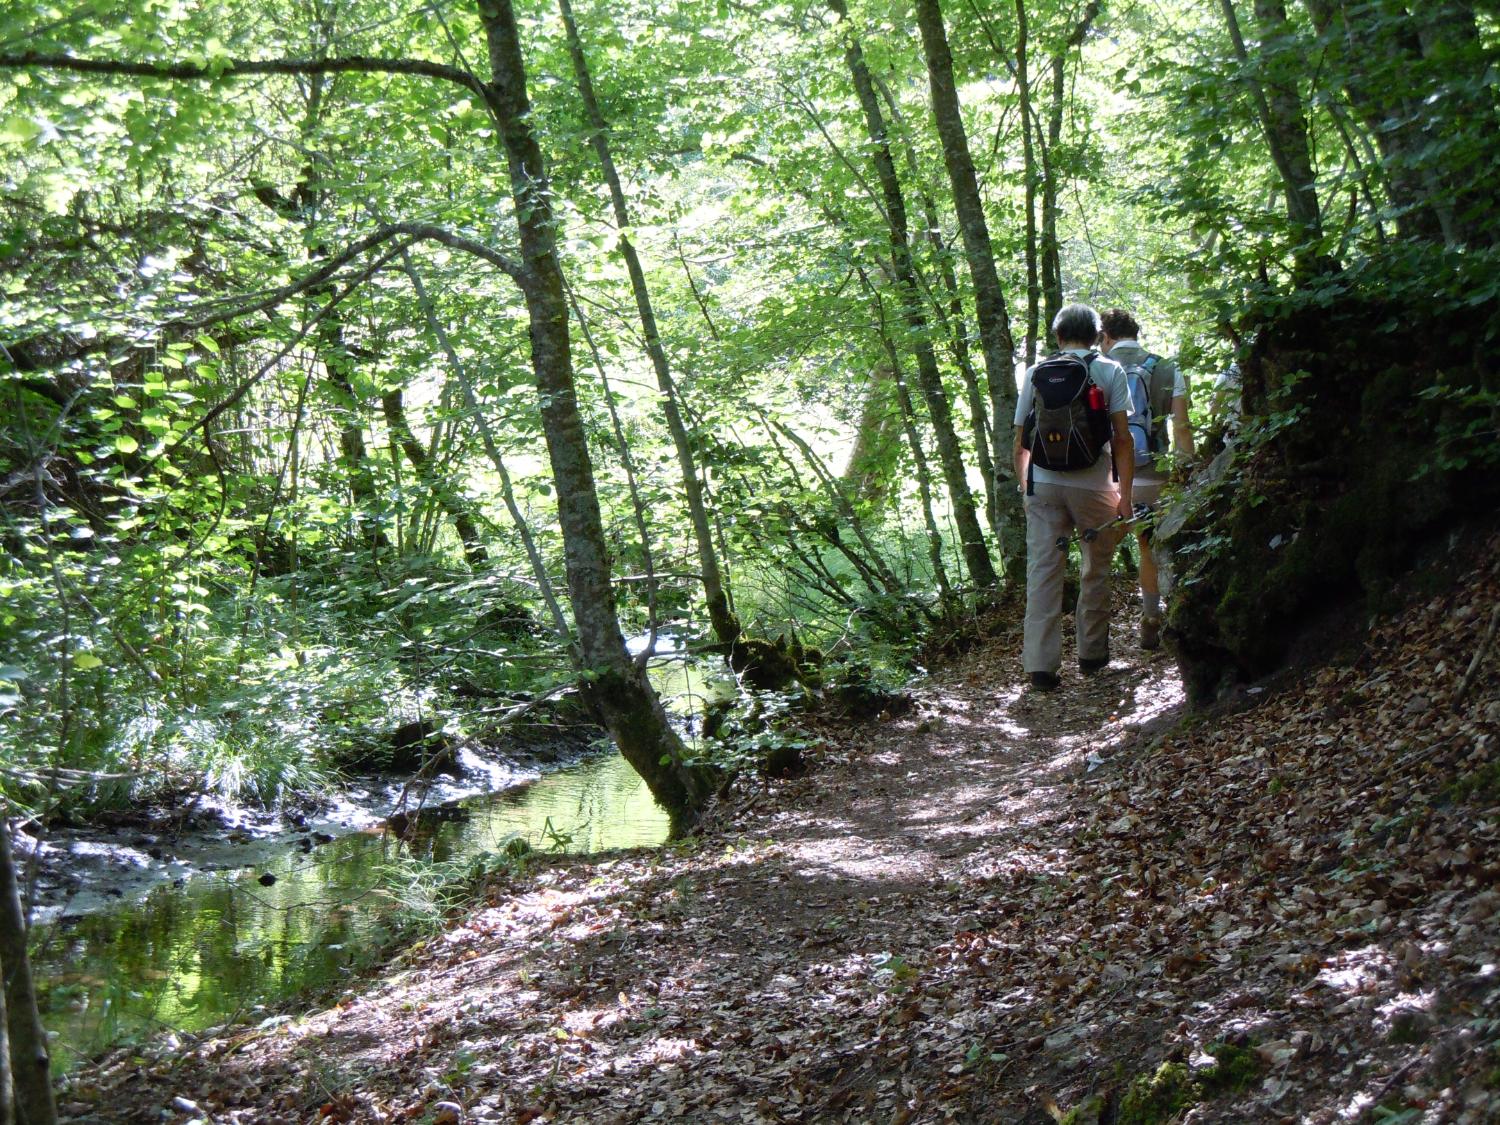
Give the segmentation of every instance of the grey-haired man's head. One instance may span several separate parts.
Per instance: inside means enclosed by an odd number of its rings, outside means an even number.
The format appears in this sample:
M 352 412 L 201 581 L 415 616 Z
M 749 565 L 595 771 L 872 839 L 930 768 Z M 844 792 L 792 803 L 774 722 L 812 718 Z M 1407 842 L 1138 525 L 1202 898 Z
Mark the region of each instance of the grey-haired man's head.
M 1056 315 L 1052 323 L 1053 334 L 1060 347 L 1093 347 L 1099 337 L 1101 326 L 1099 314 L 1090 306 L 1083 304 L 1070 304 L 1062 308 Z

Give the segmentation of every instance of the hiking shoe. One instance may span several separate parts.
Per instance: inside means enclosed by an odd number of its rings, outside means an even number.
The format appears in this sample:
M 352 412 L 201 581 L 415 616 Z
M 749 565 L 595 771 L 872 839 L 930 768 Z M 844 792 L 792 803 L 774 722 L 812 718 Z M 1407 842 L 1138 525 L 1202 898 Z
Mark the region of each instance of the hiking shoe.
M 1160 648 L 1160 636 L 1161 622 L 1160 618 L 1142 617 L 1140 625 L 1140 648 L 1145 651 L 1154 651 Z
M 1109 663 L 1109 656 L 1098 658 L 1081 658 L 1078 663 L 1080 672 L 1086 676 L 1091 676 L 1103 670 Z
M 1030 674 L 1030 682 L 1033 689 L 1040 692 L 1050 692 L 1058 688 L 1061 680 L 1057 674 L 1044 671 L 1035 671 Z

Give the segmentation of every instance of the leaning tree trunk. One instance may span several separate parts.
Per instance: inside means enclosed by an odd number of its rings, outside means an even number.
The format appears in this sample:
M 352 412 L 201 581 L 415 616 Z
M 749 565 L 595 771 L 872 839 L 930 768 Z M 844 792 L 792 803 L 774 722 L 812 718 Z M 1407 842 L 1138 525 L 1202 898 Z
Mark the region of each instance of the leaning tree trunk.
M 841 482 L 855 503 L 865 508 L 879 511 L 889 499 L 893 485 L 900 440 L 899 407 L 895 399 L 894 371 L 887 362 L 872 367 L 862 403 L 853 446 L 841 475 Z
M 716 638 L 721 644 L 732 645 L 741 634 L 741 626 L 730 606 L 712 536 L 712 531 L 691 441 L 679 407 L 678 392 L 660 336 L 642 265 L 628 234 L 631 225 L 626 200 L 609 143 L 609 128 L 595 96 L 590 72 L 569 0 L 558 0 L 578 88 L 591 128 L 591 140 L 611 197 L 616 222 L 619 248 L 627 269 L 643 333 L 645 347 L 654 369 L 661 396 L 661 405 L 679 465 L 700 565 L 708 615 Z
M 382 408 L 391 437 L 405 455 L 428 493 L 451 518 L 462 545 L 465 557 L 471 569 L 478 572 L 488 561 L 488 556 L 473 511 L 451 483 L 443 480 L 427 451 L 415 437 L 406 414 L 402 389 L 397 387 L 381 395 Z
M 953 424 L 950 406 L 929 333 L 911 252 L 905 201 L 895 170 L 875 87 L 856 35 L 845 33 L 845 57 L 866 122 L 889 233 L 893 269 L 902 303 L 903 317 L 911 336 L 922 393 L 927 406 L 970 580 L 981 589 L 994 586 L 997 580 L 968 483 L 959 440 Z M 847 21 L 845 0 L 828 0 L 830 9 Z
M 984 487 L 987 520 L 998 544 L 1004 542 L 1004 521 L 997 507 L 999 492 L 991 449 L 999 437 L 999 421 L 986 407 L 984 390 L 972 361 L 962 296 L 953 264 L 953 254 L 945 241 L 936 202 L 926 188 L 919 188 L 919 198 L 924 211 L 926 238 L 943 291 L 939 293 L 924 281 L 929 304 L 947 341 L 962 382 L 974 437 L 976 460 Z M 893 121 L 900 129 L 912 175 L 920 182 L 923 167 L 897 101 L 884 81 L 878 81 L 877 86 Z
M 541 150 L 533 132 L 518 25 L 510 0 L 478 0 L 492 72 L 485 96 L 498 122 L 507 158 L 523 260 L 521 286 L 528 312 L 533 369 L 539 395 L 541 416 L 556 493 L 568 583 L 587 687 L 620 751 L 680 824 L 690 821 L 714 791 L 716 780 L 711 770 L 690 763 L 658 697 L 627 652 L 618 622 L 605 538 L 588 446 L 574 383 L 564 283 L 556 248 L 556 223 Z
M 912 458 L 914 475 L 927 534 L 929 559 L 938 593 L 941 613 L 945 616 L 953 611 L 952 589 L 943 559 L 943 543 L 932 500 L 932 478 L 919 432 L 916 413 L 910 390 L 901 368 L 899 353 L 891 334 L 881 294 L 861 268 L 860 278 L 871 300 L 879 339 L 886 354 L 892 375 L 903 428 Z
M 15 1096 L 13 1074 L 10 1055 L 10 1042 L 7 1024 L 7 1012 L 4 995 L 4 989 L 0 986 L 0 1125 L 15 1125 Z M 4 967 L 0 961 L 0 977 L 3 977 Z
M 934 120 L 939 134 L 974 288 L 977 317 L 987 376 L 996 414 L 992 432 L 997 434 L 1014 413 L 1016 399 L 1014 346 L 1006 304 L 995 264 L 980 192 L 960 108 L 949 46 L 938 0 L 917 0 L 916 11 L 927 64 Z M 1018 531 L 1024 524 L 1019 493 L 997 483 L 996 502 L 1000 507 L 999 522 L 1007 529 L 1000 545 L 1002 561 L 1008 575 L 1024 555 L 1024 534 Z
M 15 1115 L 18 1125 L 55 1125 L 57 1114 L 51 1082 L 47 1034 L 39 1017 L 27 948 L 28 932 L 11 848 L 9 824 L 0 818 L 0 970 L 4 977 L 4 1002 Z

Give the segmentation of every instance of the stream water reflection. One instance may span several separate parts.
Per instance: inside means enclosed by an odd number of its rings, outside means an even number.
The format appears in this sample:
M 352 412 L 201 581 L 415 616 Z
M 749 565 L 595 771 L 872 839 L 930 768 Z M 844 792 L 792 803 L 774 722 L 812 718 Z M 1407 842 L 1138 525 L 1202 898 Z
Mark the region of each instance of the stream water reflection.
M 294 849 L 271 864 L 234 874 L 191 879 L 181 886 L 161 886 L 145 899 L 110 911 L 61 921 L 39 934 L 34 966 L 45 991 L 45 1022 L 57 1035 L 53 1048 L 56 1065 L 63 1070 L 108 1044 L 161 1029 L 200 1030 L 313 987 L 329 985 L 349 974 L 389 936 L 396 908 L 392 897 L 381 890 L 383 874 L 398 862 L 460 860 L 503 849 L 507 842 L 519 836 L 541 851 L 556 845 L 575 852 L 654 845 L 666 840 L 669 822 L 643 783 L 616 752 L 544 775 L 527 786 L 465 800 L 414 834 L 415 843 L 408 849 L 388 834 L 352 834 L 305 853 Z

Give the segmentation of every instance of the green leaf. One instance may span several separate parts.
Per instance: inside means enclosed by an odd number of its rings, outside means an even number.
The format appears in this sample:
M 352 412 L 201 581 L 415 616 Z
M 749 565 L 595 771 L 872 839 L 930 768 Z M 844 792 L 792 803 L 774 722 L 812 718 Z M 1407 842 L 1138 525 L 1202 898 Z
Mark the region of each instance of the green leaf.
M 103 661 L 99 658 L 90 653 L 79 653 L 73 659 L 73 665 L 76 670 L 88 670 L 103 667 Z
M 0 145 L 25 145 L 43 134 L 42 126 L 31 118 L 19 115 L 12 115 L 0 122 Z
M 127 434 L 117 434 L 114 439 L 114 447 L 119 453 L 126 454 L 134 453 L 139 448 L 139 444 L 135 438 Z

